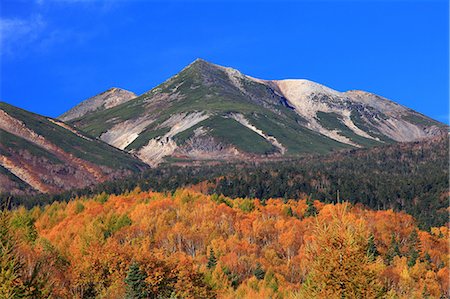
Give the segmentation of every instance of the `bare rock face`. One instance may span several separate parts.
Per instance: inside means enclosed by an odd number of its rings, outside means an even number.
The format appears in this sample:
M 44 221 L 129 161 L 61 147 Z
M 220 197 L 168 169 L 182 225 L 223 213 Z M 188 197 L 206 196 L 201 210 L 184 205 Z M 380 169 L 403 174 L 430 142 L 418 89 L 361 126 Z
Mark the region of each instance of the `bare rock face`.
M 63 121 L 67 121 L 79 118 L 85 115 L 95 111 L 100 111 L 106 109 L 112 108 L 128 101 L 138 96 L 132 92 L 122 89 L 114 87 L 102 93 L 88 99 L 82 102 L 59 117 L 59 119 Z
M 357 142 L 342 134 L 342 130 L 328 127 L 320 121 L 320 113 L 333 115 L 355 135 L 371 140 L 380 141 L 379 137 L 368 131 L 365 127 L 371 127 L 381 135 L 398 142 L 414 141 L 433 136 L 439 132 L 439 124 L 432 120 L 406 107 L 374 94 L 362 91 L 355 91 L 339 92 L 317 83 L 307 80 L 277 80 L 269 82 L 274 86 L 286 97 L 297 113 L 307 120 L 308 127 L 324 135 L 340 142 L 359 147 Z

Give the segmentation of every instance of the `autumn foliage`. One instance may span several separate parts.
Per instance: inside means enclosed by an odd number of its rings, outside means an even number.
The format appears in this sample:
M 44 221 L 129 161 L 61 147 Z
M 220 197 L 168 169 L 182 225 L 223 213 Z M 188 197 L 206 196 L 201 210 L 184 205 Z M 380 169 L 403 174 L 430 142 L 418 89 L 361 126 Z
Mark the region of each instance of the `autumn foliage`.
M 42 265 L 41 273 L 50 273 L 41 288 L 58 298 L 200 298 L 447 298 L 449 294 L 449 232 L 447 227 L 432 228 L 430 232 L 419 230 L 413 218 L 406 214 L 389 211 L 375 211 L 345 203 L 333 205 L 304 199 L 296 200 L 271 199 L 263 201 L 238 198 L 232 199 L 216 195 L 210 196 L 184 189 L 172 193 L 141 192 L 137 190 L 117 196 L 101 194 L 91 198 L 78 198 L 66 203 L 54 203 L 44 208 L 20 209 L 7 213 L 10 230 L 0 236 L 4 244 L 14 239 L 16 250 L 1 253 L 5 263 L 12 258 L 21 263 L 16 270 L 18 277 L 34 264 Z

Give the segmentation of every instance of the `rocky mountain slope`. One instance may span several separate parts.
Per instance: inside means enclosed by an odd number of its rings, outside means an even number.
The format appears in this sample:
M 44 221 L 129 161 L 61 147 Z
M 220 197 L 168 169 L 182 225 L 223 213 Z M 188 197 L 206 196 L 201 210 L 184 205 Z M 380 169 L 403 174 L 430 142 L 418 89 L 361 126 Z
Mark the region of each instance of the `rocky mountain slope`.
M 118 88 L 112 88 L 100 94 L 90 98 L 82 102 L 59 117 L 63 121 L 68 121 L 88 114 L 93 112 L 111 108 L 121 104 L 130 100 L 138 96 L 132 92 Z
M 37 192 L 51 193 L 69 189 L 89 186 L 97 183 L 135 173 L 147 168 L 147 166 L 136 158 L 107 144 L 89 136 L 58 120 L 31 113 L 0 101 L 0 193 L 23 194 Z
M 153 166 L 165 160 L 209 160 L 270 159 L 296 156 L 303 153 L 325 153 L 339 149 L 365 147 L 401 141 L 412 141 L 439 134 L 446 129 L 444 125 L 419 113 L 376 95 L 361 91 L 340 92 L 307 80 L 263 80 L 244 75 L 236 70 L 212 64 L 199 58 L 170 79 L 140 96 L 109 108 L 98 104 L 86 108 L 87 113 L 79 113 L 76 118 L 61 117 L 76 127 L 118 148 L 135 154 L 148 164 Z M 105 109 L 96 109 L 99 105 Z

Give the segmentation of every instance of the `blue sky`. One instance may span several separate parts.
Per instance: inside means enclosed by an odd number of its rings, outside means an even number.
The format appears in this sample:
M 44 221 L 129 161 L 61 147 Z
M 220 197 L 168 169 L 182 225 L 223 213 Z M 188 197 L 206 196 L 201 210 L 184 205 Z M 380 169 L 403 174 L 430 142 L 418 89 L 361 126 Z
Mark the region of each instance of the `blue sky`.
M 449 74 L 448 0 L 379 1 L 251 1 L 124 1 L 40 0 L 36 1 L 2 0 L 0 26 L 1 100 L 34 112 L 55 117 L 87 98 L 112 87 L 121 87 L 140 94 L 161 83 L 198 57 L 222 65 L 234 67 L 251 76 L 266 79 L 303 78 L 318 82 L 340 91 L 359 89 L 376 93 L 444 122 L 448 122 Z

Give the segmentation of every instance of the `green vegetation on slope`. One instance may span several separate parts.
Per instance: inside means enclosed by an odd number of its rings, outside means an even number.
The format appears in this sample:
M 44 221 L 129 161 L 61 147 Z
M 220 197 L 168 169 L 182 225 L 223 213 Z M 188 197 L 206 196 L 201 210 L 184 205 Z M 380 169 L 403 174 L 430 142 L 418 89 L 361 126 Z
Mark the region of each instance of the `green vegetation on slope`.
M 366 149 L 353 150 L 342 153 L 295 161 L 271 163 L 250 167 L 227 174 L 217 180 L 210 191 L 232 197 L 241 197 L 248 196 L 266 199 L 275 197 L 296 198 L 302 193 L 324 201 L 336 201 L 338 190 L 341 200 L 347 200 L 353 203 L 360 203 L 375 209 L 390 209 L 407 211 L 419 221 L 421 227 L 437 226 L 445 224 L 448 220 L 448 166 L 449 161 L 448 152 L 449 146 L 447 137 L 443 135 L 440 139 L 431 141 L 427 140 L 421 142 L 397 144 Z
M 0 138 L 1 142 L 0 147 L 0 154 L 6 156 L 12 156 L 8 149 L 12 149 L 14 151 L 18 150 L 23 151 L 28 151 L 32 155 L 38 157 L 47 159 L 47 163 L 62 164 L 64 163 L 54 155 L 46 150 L 22 138 L 0 129 Z
M 51 122 L 44 117 L 15 107 L 5 103 L 0 103 L 0 108 L 13 117 L 23 122 L 29 128 L 38 134 L 44 137 L 50 142 L 56 145 L 65 151 L 72 154 L 77 157 L 98 165 L 102 165 L 107 166 L 113 169 L 126 169 L 136 171 L 147 166 L 135 158 L 107 144 L 87 136 L 87 138 L 81 138 L 74 133 L 58 125 Z
M 327 113 L 319 111 L 317 114 L 317 118 L 320 123 L 324 127 L 329 130 L 339 130 L 339 134 L 348 138 L 352 141 L 360 145 L 367 147 L 375 146 L 376 145 L 380 145 L 380 142 L 367 138 L 360 136 L 355 133 L 342 122 L 342 120 L 338 114 L 331 112 L 332 113 Z
M 391 143 L 395 142 L 395 141 L 388 137 L 384 135 L 374 126 L 370 125 L 366 122 L 362 120 L 361 115 L 356 111 L 352 111 L 350 117 L 353 123 L 359 128 L 367 133 L 373 137 L 375 137 L 382 141 L 386 143 Z
M 334 150 L 349 148 L 350 146 L 341 143 L 307 129 L 301 126 L 297 123 L 289 119 L 281 119 L 281 117 L 270 112 L 266 114 L 251 114 L 247 116 L 251 123 L 268 135 L 273 136 L 288 149 L 288 154 L 309 153 L 327 153 Z
M 187 130 L 175 135 L 174 137 L 178 144 L 182 144 L 186 140 L 194 135 L 195 129 L 202 127 L 208 131 L 208 134 L 214 137 L 219 141 L 236 146 L 240 150 L 250 153 L 263 154 L 269 154 L 274 152 L 275 150 L 274 146 L 261 136 L 233 119 L 217 115 L 201 122 Z
M 407 121 L 417 125 L 426 126 L 430 126 L 434 125 L 440 127 L 446 127 L 448 126 L 444 124 L 436 121 L 418 113 L 414 112 L 415 113 L 408 114 L 403 116 L 402 118 Z
M 135 100 L 132 100 L 108 109 L 107 109 L 89 113 L 89 114 L 80 118 L 72 120 L 68 123 L 74 124 L 78 127 L 82 129 L 89 134 L 93 136 L 98 137 L 113 127 L 115 123 L 137 117 L 139 117 L 144 111 L 141 106 L 137 104 Z

